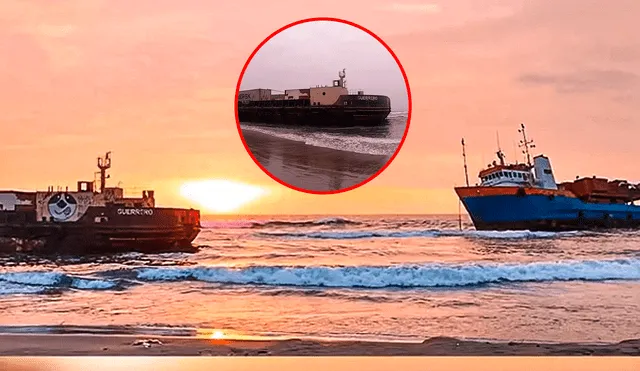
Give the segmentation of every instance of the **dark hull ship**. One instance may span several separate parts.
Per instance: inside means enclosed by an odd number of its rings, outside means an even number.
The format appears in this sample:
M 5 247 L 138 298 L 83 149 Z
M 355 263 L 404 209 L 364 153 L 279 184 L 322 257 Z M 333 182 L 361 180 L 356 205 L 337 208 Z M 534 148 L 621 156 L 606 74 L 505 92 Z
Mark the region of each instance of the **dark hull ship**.
M 47 191 L 25 192 L 20 191 L 0 190 L 0 253 L 58 254 L 72 254 L 76 255 L 127 252 L 158 253 L 165 252 L 194 252 L 198 249 L 191 244 L 201 230 L 199 211 L 191 209 L 163 208 L 155 207 L 154 190 L 143 191 L 141 198 L 126 198 L 122 187 L 105 187 L 106 171 L 111 165 L 110 152 L 104 157 L 97 160 L 100 171 L 100 190 L 96 190 L 95 181 L 78 181 L 76 191 L 55 191 L 51 186 Z
M 365 95 L 363 91 L 359 91 L 355 94 L 350 94 L 346 88 L 345 71 L 339 72 L 339 80 L 333 80 L 333 86 L 321 86 L 304 89 L 297 89 L 285 90 L 283 94 L 272 94 L 271 89 L 258 89 L 239 91 L 237 101 L 237 107 L 238 121 L 243 122 L 298 126 L 337 127 L 364 126 L 379 126 L 387 123 L 387 117 L 391 111 L 391 103 L 389 97 L 381 95 Z

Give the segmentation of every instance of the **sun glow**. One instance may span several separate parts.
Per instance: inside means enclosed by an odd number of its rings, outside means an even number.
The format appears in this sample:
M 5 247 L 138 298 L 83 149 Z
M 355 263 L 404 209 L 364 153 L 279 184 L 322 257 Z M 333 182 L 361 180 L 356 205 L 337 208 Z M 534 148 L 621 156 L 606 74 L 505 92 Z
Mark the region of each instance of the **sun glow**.
M 251 185 L 243 183 L 226 180 L 209 180 L 205 181 L 199 181 L 189 182 L 182 185 L 180 192 L 182 196 L 201 205 L 207 211 L 224 213 L 234 211 L 245 205 L 258 199 L 266 194 L 267 190 L 261 187 Z
M 215 330 L 211 335 L 211 338 L 214 339 L 220 339 L 224 338 L 224 332 L 219 330 Z

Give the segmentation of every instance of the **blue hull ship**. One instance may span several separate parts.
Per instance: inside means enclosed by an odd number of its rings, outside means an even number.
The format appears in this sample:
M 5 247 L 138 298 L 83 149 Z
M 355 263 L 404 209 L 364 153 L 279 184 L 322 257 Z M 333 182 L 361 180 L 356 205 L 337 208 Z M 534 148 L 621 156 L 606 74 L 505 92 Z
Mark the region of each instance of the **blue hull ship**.
M 520 131 L 524 137 L 520 143 L 527 158 L 527 164 L 505 164 L 503 152 L 497 151 L 499 163 L 495 161 L 479 173 L 480 184 L 474 186 L 456 187 L 455 190 L 477 230 L 517 230 L 550 231 L 618 228 L 635 228 L 640 226 L 640 206 L 634 204 L 640 197 L 640 188 L 623 180 L 610 180 L 596 177 L 578 179 L 572 182 L 556 183 L 549 159 L 543 155 L 535 156 L 531 163 L 529 149 L 534 147 L 527 138 L 522 124 Z

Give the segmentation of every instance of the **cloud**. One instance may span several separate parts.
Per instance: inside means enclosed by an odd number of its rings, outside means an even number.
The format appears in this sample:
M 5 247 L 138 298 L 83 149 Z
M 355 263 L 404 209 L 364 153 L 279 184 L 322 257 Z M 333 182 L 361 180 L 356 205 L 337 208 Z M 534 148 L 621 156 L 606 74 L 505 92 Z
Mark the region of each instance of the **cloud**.
M 394 11 L 398 12 L 415 13 L 438 13 L 442 10 L 438 4 L 429 3 L 415 4 L 397 3 L 393 3 L 382 8 L 386 10 Z
M 3 145 L 1 151 L 24 150 L 51 149 L 59 149 L 63 150 L 70 147 L 98 142 L 99 138 L 93 135 L 67 134 L 62 133 L 60 134 L 50 134 L 42 136 L 33 136 L 27 141 L 20 143 L 15 140 L 15 139 Z
M 589 70 L 584 71 L 560 74 L 554 74 L 532 73 L 520 75 L 519 81 L 525 84 L 532 85 L 544 85 L 553 86 L 559 93 L 584 93 L 599 90 L 622 91 L 628 91 L 638 86 L 639 76 L 635 73 L 619 70 Z

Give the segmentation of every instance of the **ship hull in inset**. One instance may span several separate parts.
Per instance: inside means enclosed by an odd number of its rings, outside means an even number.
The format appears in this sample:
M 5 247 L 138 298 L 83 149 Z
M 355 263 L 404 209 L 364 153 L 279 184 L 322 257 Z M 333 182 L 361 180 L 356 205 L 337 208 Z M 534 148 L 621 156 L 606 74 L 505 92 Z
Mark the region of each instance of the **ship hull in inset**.
M 199 210 L 159 208 L 140 209 L 111 207 L 90 207 L 80 220 L 73 222 L 37 221 L 33 212 L 11 212 L 11 220 L 0 220 L 0 253 L 52 254 L 79 255 L 130 252 L 152 253 L 175 252 L 194 252 L 198 250 L 192 243 L 201 230 Z M 5 217 L 10 213 L 4 213 Z
M 463 204 L 477 230 L 502 230 L 558 231 L 622 228 L 640 228 L 640 206 L 621 203 L 597 203 L 585 202 L 568 191 L 517 187 L 456 187 L 455 191 Z
M 391 110 L 385 109 L 349 110 L 340 108 L 328 107 L 301 107 L 299 108 L 244 108 L 240 110 L 238 114 L 240 122 L 298 126 L 335 127 L 368 126 L 379 126 L 387 124 L 386 119 Z
M 360 96 L 341 96 L 335 104 L 329 105 L 314 105 L 309 100 L 301 99 L 292 100 L 239 102 L 237 107 L 238 119 L 241 123 L 256 123 L 298 126 L 334 127 L 369 126 L 380 126 L 388 124 L 387 118 L 391 111 L 389 98 L 385 96 L 363 96 L 369 100 L 359 100 Z

